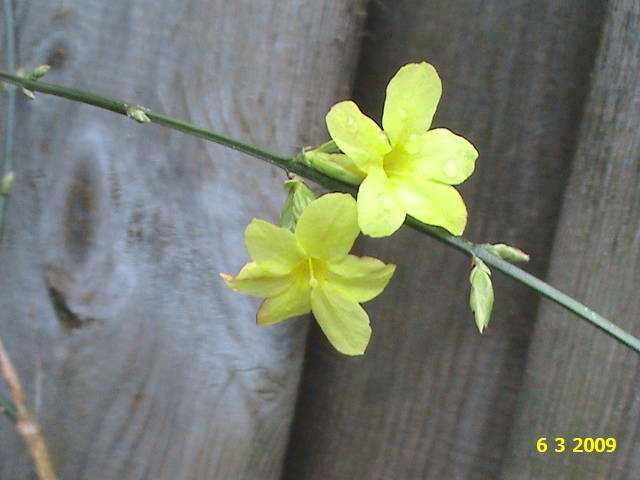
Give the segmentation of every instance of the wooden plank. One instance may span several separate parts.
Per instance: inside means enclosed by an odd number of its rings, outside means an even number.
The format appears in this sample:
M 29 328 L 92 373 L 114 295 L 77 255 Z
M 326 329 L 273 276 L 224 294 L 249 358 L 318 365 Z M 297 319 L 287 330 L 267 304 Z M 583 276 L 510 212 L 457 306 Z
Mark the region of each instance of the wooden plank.
M 498 475 L 519 388 L 538 297 L 495 274 L 496 306 L 492 323 L 483 337 L 477 333 L 468 306 L 469 260 L 408 230 L 388 240 L 361 242 L 362 250 L 400 266 L 385 294 L 367 305 L 375 332 L 368 353 L 361 360 L 341 357 L 331 350 L 317 330 L 311 341 L 285 474 L 286 479 L 488 479 Z M 427 60 L 435 64 L 444 81 L 444 93 L 434 125 L 446 126 L 472 140 L 481 152 L 475 176 L 461 188 L 471 213 L 467 237 L 477 241 L 503 241 L 520 246 L 534 256 L 529 270 L 538 275 L 545 271 L 582 106 L 599 37 L 602 2 L 554 0 L 405 2 L 373 2 L 354 95 L 365 111 L 379 119 L 385 84 L 404 62 Z
M 235 272 L 247 259 L 242 240 L 244 227 L 253 216 L 275 221 L 281 204 L 283 173 L 242 155 L 156 126 L 142 126 L 107 112 L 42 95 L 35 102 L 19 101 L 15 183 L 2 258 L 0 331 L 41 416 L 61 479 L 278 479 L 298 383 L 306 326 L 303 320 L 260 330 L 253 325 L 257 301 L 228 291 L 217 272 Z M 17 2 L 19 61 L 28 68 L 51 62 L 49 80 L 136 101 L 152 108 L 284 153 L 292 153 L 303 144 L 322 140 L 322 115 L 337 98 L 346 94 L 353 69 L 356 37 L 363 19 L 360 0 L 231 2 L 223 0 L 118 2 L 59 0 L 47 2 Z M 30 464 L 9 423 L 0 421 L 0 479 L 33 479 Z
M 640 27 L 640 5 L 637 1 L 614 0 L 610 5 L 579 139 L 572 175 L 566 194 L 549 274 L 552 282 L 593 306 L 617 324 L 636 335 L 640 335 L 640 175 Z M 569 315 L 544 301 L 539 312 L 511 442 L 508 449 L 502 478 L 555 479 L 598 478 L 615 480 L 640 478 L 640 356 L 591 328 L 576 321 Z M 616 437 L 618 447 L 616 453 L 573 453 L 574 437 Z M 554 438 L 565 437 L 567 450 L 563 453 L 536 454 L 535 444 L 538 437 L 549 437 L 550 450 L 557 448 Z

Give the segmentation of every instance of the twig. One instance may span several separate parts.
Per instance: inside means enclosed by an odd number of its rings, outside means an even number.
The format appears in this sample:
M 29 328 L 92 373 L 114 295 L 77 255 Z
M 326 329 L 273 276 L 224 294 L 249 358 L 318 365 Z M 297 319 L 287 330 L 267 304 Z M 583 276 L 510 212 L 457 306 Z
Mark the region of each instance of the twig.
M 0 178 L 4 179 L 5 175 L 9 175 L 12 170 L 13 156 L 13 145 L 15 126 L 16 94 L 16 88 L 9 88 L 7 91 L 7 101 L 4 138 L 3 167 L 1 171 Z M 15 62 L 15 52 L 14 25 L 13 12 L 11 0 L 4 0 L 3 5 L 5 17 L 6 47 L 6 65 L 9 71 L 15 71 L 16 67 Z M 8 208 L 9 198 L 8 194 L 1 193 L 0 196 L 0 238 L 2 237 L 5 224 L 4 220 L 6 216 Z
M 15 422 L 17 431 L 22 438 L 34 462 L 39 480 L 58 480 L 49 455 L 45 440 L 35 415 L 29 410 L 25 396 L 17 374 L 3 343 L 0 337 L 0 374 L 5 380 L 14 403 L 14 406 L 0 394 L 0 411 Z M 16 95 L 15 88 L 10 88 L 7 93 L 8 97 L 5 133 L 5 144 L 1 174 L 2 190 L 0 194 L 0 241 L 3 237 L 12 180 L 13 144 L 15 125 Z M 6 45 L 6 55 L 7 67 L 11 71 L 15 71 L 15 33 L 12 0 L 3 0 L 3 7 L 5 19 Z
M 0 338 L 0 373 L 5 380 L 7 384 L 16 409 L 16 429 L 21 436 L 34 462 L 39 480 L 57 480 L 57 478 L 48 451 L 45 440 L 35 416 L 27 406 L 27 402 L 18 377 L 14 367 Z
M 640 340 L 581 303 L 534 276 L 490 253 L 483 248 L 461 237 L 457 237 L 440 228 L 427 225 L 407 215 L 406 225 L 431 237 L 471 257 L 476 256 L 492 267 L 518 282 L 537 292 L 595 326 L 640 354 Z M 151 122 L 226 146 L 245 153 L 314 182 L 330 190 L 345 192 L 356 196 L 358 187 L 332 178 L 292 158 L 274 154 L 237 140 L 171 117 L 155 113 L 143 107 L 133 107 L 141 110 Z M 124 115 L 131 116 L 132 104 L 94 93 L 25 78 L 13 74 L 0 71 L 0 79 L 30 90 L 65 98 L 94 106 Z
M 4 183 L 5 175 L 10 174 L 12 166 L 14 130 L 15 126 L 16 87 L 12 87 L 7 90 L 7 101 L 4 138 L 3 164 L 0 170 L 0 183 Z M 3 6 L 5 21 L 6 65 L 10 71 L 15 71 L 15 49 L 13 12 L 11 0 L 3 0 Z M 16 409 L 8 399 L 0 394 L 0 412 L 7 416 L 9 419 L 15 422 L 17 419 Z M 0 240 L 2 237 L 4 226 L 4 221 L 8 206 L 8 193 L 3 193 L 4 188 L 0 188 Z

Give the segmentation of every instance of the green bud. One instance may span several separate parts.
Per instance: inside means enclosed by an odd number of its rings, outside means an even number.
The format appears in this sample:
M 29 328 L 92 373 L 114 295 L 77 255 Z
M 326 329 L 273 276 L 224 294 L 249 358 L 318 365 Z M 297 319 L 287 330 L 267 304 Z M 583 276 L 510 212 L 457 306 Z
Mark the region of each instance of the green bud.
M 15 179 L 14 171 L 10 171 L 5 173 L 0 183 L 0 194 L 5 195 L 9 195 L 10 192 Z
M 494 296 L 490 270 L 482 260 L 474 256 L 473 259 L 473 267 L 470 276 L 471 289 L 470 296 L 470 307 L 474 314 L 476 324 L 481 334 L 489 323 L 494 300 Z
M 33 91 L 30 90 L 23 87 L 22 89 L 21 87 L 21 91 L 28 99 L 32 100 L 35 100 L 35 96 L 33 92 Z
M 319 152 L 330 153 L 337 153 L 341 152 L 334 140 L 331 140 L 314 149 Z
M 143 107 L 131 106 L 127 106 L 126 113 L 128 117 L 134 120 L 139 123 L 150 123 L 151 121 L 144 111 Z
M 530 256 L 523 251 L 517 248 L 504 244 L 487 244 L 481 244 L 482 247 L 491 253 L 501 258 L 511 262 L 527 262 L 530 260 Z
M 350 158 L 343 154 L 339 153 L 328 153 L 321 150 L 326 144 L 317 149 L 307 151 L 303 151 L 299 158 L 302 162 L 335 179 L 340 180 L 353 185 L 359 185 L 367 175 L 360 170 Z
M 40 66 L 36 68 L 29 74 L 27 78 L 31 80 L 36 80 L 40 78 L 41 78 L 48 73 L 51 67 L 50 66 L 45 64 Z
M 315 199 L 314 193 L 301 181 L 296 178 L 285 182 L 283 186 L 287 194 L 286 200 L 280 216 L 280 223 L 282 227 L 287 228 L 293 231 L 300 216 L 309 203 Z

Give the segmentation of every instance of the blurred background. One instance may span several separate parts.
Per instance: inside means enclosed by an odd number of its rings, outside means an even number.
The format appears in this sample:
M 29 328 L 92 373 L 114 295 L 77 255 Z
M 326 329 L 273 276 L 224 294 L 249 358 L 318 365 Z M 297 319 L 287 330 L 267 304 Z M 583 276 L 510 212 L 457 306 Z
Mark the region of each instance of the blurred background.
M 0 332 L 42 423 L 61 479 L 389 480 L 404 479 L 640 479 L 640 356 L 575 317 L 497 273 L 493 276 L 496 302 L 490 327 L 479 336 L 468 306 L 469 259 L 407 228 L 385 240 L 361 239 L 356 249 L 399 266 L 385 293 L 366 305 L 375 332 L 365 357 L 349 358 L 336 353 L 309 318 L 258 329 L 253 322 L 258 300 L 228 291 L 217 273 L 235 273 L 247 260 L 241 233 L 254 216 L 275 222 L 283 200 L 283 172 L 228 149 L 153 125 L 138 125 L 109 112 L 38 93 L 35 101 L 18 98 L 13 152 L 16 177 L 0 252 Z M 470 213 L 466 237 L 477 242 L 507 242 L 532 254 L 528 269 L 638 336 L 640 331 L 640 7 L 638 0 L 252 0 L 83 0 L 4 0 L 14 14 L 17 67 L 52 66 L 45 80 L 121 98 L 286 155 L 328 139 L 323 117 L 334 102 L 352 97 L 367 114 L 379 121 L 387 82 L 402 64 L 414 61 L 432 62 L 442 77 L 444 93 L 434 122 L 468 138 L 480 152 L 476 172 L 461 188 Z M 3 417 L 0 421 L 0 480 L 36 478 L 14 426 Z M 536 452 L 538 438 L 603 437 L 618 440 L 615 453 Z M 7 66 L 7 26 L 1 22 L 0 65 Z M 6 145 L 7 92 L 2 92 L 2 143 Z

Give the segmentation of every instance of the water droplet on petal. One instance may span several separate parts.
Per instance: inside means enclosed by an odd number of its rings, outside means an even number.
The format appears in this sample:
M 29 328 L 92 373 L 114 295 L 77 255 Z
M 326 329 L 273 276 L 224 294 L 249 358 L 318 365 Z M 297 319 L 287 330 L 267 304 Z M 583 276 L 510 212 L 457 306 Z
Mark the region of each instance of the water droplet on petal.
M 357 133 L 358 129 L 358 126 L 356 121 L 354 117 L 349 116 L 346 120 L 346 129 L 351 133 Z
M 455 177 L 458 172 L 458 169 L 455 163 L 455 162 L 450 160 L 445 163 L 443 167 L 443 171 L 446 176 L 451 177 Z
M 392 201 L 386 196 L 384 195 L 378 195 L 378 200 L 382 209 L 386 211 L 388 211 L 392 209 L 393 205 Z
M 405 151 L 411 155 L 415 155 L 421 151 L 421 146 L 419 142 L 419 137 L 415 134 L 411 134 L 407 139 L 404 146 Z
M 312 277 L 309 281 L 309 286 L 312 288 L 316 288 L 318 285 L 318 280 L 316 278 Z

